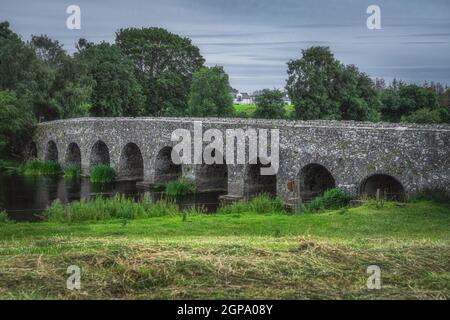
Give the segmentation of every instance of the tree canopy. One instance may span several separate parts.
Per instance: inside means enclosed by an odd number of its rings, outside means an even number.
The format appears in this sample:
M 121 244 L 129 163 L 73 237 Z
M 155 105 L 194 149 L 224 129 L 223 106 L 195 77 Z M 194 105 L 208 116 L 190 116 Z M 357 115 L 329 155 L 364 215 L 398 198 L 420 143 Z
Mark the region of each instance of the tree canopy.
M 285 116 L 284 109 L 284 105 L 283 98 L 284 94 L 279 90 L 273 90 L 265 89 L 255 98 L 256 108 L 254 115 L 257 118 L 276 119 L 280 119 Z

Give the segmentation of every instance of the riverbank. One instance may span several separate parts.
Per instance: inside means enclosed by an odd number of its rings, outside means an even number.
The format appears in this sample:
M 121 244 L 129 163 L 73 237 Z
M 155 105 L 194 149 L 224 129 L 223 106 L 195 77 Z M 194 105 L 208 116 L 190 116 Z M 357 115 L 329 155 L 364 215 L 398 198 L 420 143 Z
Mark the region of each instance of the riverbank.
M 92 223 L 33 223 L 0 224 L 0 299 L 27 298 L 33 299 L 138 298 L 162 299 L 207 298 L 271 298 L 294 299 L 301 298 L 368 299 L 393 298 L 405 299 L 450 298 L 450 206 L 426 201 L 421 201 L 401 206 L 391 203 L 378 207 L 370 204 L 357 208 L 296 216 L 275 213 L 259 214 L 253 212 L 175 215 L 131 220 L 113 219 Z M 78 265 L 82 270 L 81 291 L 66 290 L 66 268 L 71 265 Z M 374 264 L 380 266 L 382 273 L 382 290 L 370 290 L 366 288 L 367 267 Z

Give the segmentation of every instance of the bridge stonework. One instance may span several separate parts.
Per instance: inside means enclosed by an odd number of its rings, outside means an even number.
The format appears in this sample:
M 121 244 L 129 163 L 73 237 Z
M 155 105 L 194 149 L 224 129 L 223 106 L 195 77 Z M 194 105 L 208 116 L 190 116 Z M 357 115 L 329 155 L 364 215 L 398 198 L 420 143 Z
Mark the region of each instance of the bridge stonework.
M 177 176 L 189 177 L 208 190 L 208 181 L 223 176 L 225 182 L 216 181 L 209 184 L 211 188 L 224 188 L 231 197 L 245 197 L 272 185 L 277 196 L 285 200 L 293 196 L 287 186 L 290 180 L 299 181 L 303 193 L 312 195 L 327 187 L 335 186 L 355 195 L 372 192 L 380 186 L 393 193 L 402 191 L 407 198 L 415 192 L 429 188 L 450 188 L 450 125 L 424 125 L 323 121 L 302 121 L 202 118 L 81 118 L 40 123 L 35 131 L 34 138 L 39 158 L 56 160 L 63 166 L 77 161 L 83 174 L 88 174 L 91 167 L 98 162 L 109 163 L 118 173 L 119 179 L 137 179 L 151 183 L 167 181 Z M 279 171 L 272 180 L 256 176 L 250 165 L 239 165 L 229 164 L 221 168 L 210 168 L 199 165 L 182 165 L 178 169 L 168 158 L 171 149 L 176 143 L 171 141 L 172 132 L 177 129 L 187 129 L 193 132 L 194 121 L 201 121 L 205 131 L 211 128 L 218 129 L 225 135 L 225 129 L 280 129 Z

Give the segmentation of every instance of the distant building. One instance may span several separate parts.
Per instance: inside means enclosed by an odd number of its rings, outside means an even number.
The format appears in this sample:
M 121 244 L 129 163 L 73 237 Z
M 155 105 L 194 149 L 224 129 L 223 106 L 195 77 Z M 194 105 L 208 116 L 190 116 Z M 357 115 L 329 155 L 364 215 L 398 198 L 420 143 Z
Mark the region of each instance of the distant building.
M 237 104 L 247 105 L 255 103 L 254 102 L 253 99 L 248 93 L 244 92 L 240 92 L 234 95 L 233 103 Z

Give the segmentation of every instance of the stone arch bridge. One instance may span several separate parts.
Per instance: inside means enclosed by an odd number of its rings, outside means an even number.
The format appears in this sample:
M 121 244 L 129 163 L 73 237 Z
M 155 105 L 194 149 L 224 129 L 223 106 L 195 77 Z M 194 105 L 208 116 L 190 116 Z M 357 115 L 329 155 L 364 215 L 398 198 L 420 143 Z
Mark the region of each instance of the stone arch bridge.
M 333 186 L 343 189 L 354 195 L 373 195 L 379 189 L 386 197 L 399 198 L 407 197 L 417 191 L 428 188 L 450 188 L 450 125 L 416 125 L 355 122 L 262 120 L 201 118 L 82 118 L 39 123 L 34 135 L 34 144 L 37 158 L 57 161 L 63 166 L 74 164 L 80 167 L 83 174 L 89 174 L 89 170 L 98 163 L 110 164 L 116 171 L 118 179 L 141 180 L 141 184 L 162 183 L 181 176 L 193 178 L 199 190 L 221 190 L 230 198 L 245 198 L 263 192 L 275 194 L 285 200 L 293 197 L 288 187 L 291 181 L 298 181 L 304 198 L 310 198 Z M 223 132 L 227 129 L 279 129 L 279 170 L 275 176 L 261 176 L 259 170 L 263 163 L 239 165 L 230 164 L 176 165 L 171 160 L 171 150 L 176 143 L 171 141 L 172 132 L 177 129 L 193 130 L 194 121 L 202 121 L 203 131 L 213 128 Z

